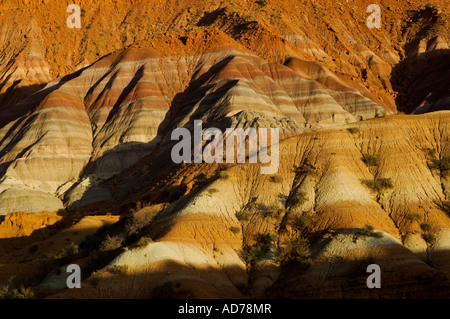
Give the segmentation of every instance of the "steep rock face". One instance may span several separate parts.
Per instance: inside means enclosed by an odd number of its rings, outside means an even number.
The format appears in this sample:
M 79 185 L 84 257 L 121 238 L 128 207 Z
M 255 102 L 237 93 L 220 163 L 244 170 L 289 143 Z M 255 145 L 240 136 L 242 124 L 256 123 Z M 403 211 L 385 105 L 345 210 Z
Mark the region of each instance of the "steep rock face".
M 161 34 L 170 34 L 189 45 L 193 51 L 204 46 L 205 42 L 190 43 L 187 35 L 203 28 L 219 30 L 256 55 L 270 62 L 283 63 L 286 59 L 294 57 L 304 60 L 318 62 L 333 72 L 341 75 L 347 80 L 356 80 L 359 84 L 358 91 L 369 91 L 379 99 L 386 110 L 395 111 L 399 103 L 394 89 L 403 94 L 402 84 L 395 81 L 393 89 L 391 82 L 392 74 L 397 72 L 396 65 L 402 60 L 414 59 L 415 54 L 425 49 L 432 54 L 441 54 L 449 44 L 448 13 L 441 9 L 447 4 L 442 0 L 436 0 L 427 7 L 419 0 L 402 3 L 392 0 L 383 3 L 381 29 L 369 29 L 365 23 L 368 16 L 366 9 L 368 4 L 356 2 L 350 5 L 329 1 L 300 3 L 290 0 L 269 2 L 263 7 L 253 2 L 238 0 L 231 4 L 205 0 L 198 0 L 195 5 L 187 1 L 170 0 L 163 4 L 158 1 L 139 0 L 132 3 L 123 3 L 110 0 L 99 3 L 91 0 L 80 1 L 82 29 L 69 29 L 65 22 L 69 14 L 65 3 L 55 3 L 49 8 L 40 0 L 23 1 L 19 9 L 15 0 L 2 1 L 0 42 L 4 44 L 0 58 L 0 72 L 4 81 L 12 66 L 31 65 L 18 80 L 22 82 L 23 90 L 11 90 L 7 103 L 17 102 L 19 98 L 34 92 L 49 79 L 69 74 L 97 60 L 101 57 L 129 46 L 163 48 L 168 56 L 180 49 Z M 12 77 L 4 83 L 0 82 L 1 91 L 19 86 Z M 422 101 L 433 89 L 432 85 L 422 91 Z M 433 109 L 443 109 L 445 105 L 438 104 Z M 435 79 L 445 75 L 438 70 Z M 422 82 L 419 78 L 415 84 L 419 89 Z M 43 60 L 36 64 L 36 57 Z M 408 84 L 405 89 L 412 88 Z
M 7 19 L 1 19 L 0 22 L 1 29 L 0 34 L 0 43 L 2 43 L 2 53 L 0 57 L 0 89 L 0 108 L 3 112 L 8 108 L 19 102 L 24 98 L 32 94 L 40 89 L 53 78 L 50 73 L 51 66 L 48 63 L 45 57 L 46 50 L 42 38 L 41 30 L 36 21 L 32 18 L 27 25 L 19 28 L 13 27 Z M 15 41 L 21 39 L 19 43 Z
M 429 40 L 421 40 L 418 45 L 416 51 L 412 52 L 404 62 L 398 66 L 396 72 L 407 78 L 400 84 L 400 79 L 396 79 L 396 83 L 399 87 L 401 92 L 398 98 L 399 104 L 404 111 L 418 114 L 442 110 L 446 108 L 450 99 L 449 87 L 450 83 L 449 63 L 450 51 L 448 44 L 441 35 Z
M 29 236 L 33 233 L 33 231 L 41 229 L 47 226 L 52 225 L 61 220 L 61 217 L 53 213 L 47 212 L 38 215 L 21 212 L 18 212 L 7 215 L 0 226 L 1 239 L 10 238 L 17 238 Z
M 399 110 L 410 113 L 423 113 L 447 109 L 450 93 L 448 89 L 449 85 L 449 43 L 448 18 L 442 15 L 442 9 L 438 6 L 430 4 L 422 9 L 409 12 L 407 24 L 402 29 L 402 35 L 400 43 L 405 49 L 405 57 L 399 64 L 394 67 L 392 75 L 392 82 L 395 90 L 399 92 L 396 101 Z

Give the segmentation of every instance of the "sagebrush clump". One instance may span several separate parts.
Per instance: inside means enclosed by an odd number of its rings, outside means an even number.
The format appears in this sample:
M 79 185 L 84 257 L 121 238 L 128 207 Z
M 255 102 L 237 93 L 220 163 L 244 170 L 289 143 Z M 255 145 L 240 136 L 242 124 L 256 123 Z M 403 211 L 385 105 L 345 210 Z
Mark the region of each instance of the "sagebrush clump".
M 128 270 L 128 266 L 126 265 L 114 265 L 107 268 L 106 267 L 106 271 L 112 274 L 119 275 L 123 275 L 127 274 Z
M 279 175 L 275 175 L 270 177 L 270 181 L 274 183 L 281 183 L 283 181 L 283 177 Z
M 295 238 L 291 239 L 287 241 L 281 246 L 277 255 L 278 260 L 282 265 L 286 265 L 299 263 L 305 265 L 311 265 L 311 258 L 310 245 L 308 239 L 300 235 Z
M 443 178 L 447 177 L 450 171 L 450 156 L 445 156 L 440 159 L 434 159 L 429 162 L 428 165 L 431 170 L 438 170 Z
M 236 218 L 240 221 L 248 221 L 250 218 L 252 214 L 249 210 L 244 210 L 246 209 L 239 211 L 235 213 Z
M 136 248 L 141 249 L 146 247 L 151 243 L 153 242 L 152 238 L 148 237 L 141 237 L 136 244 Z
M 71 243 L 69 246 L 64 248 L 57 252 L 54 256 L 54 260 L 63 262 L 75 255 L 78 254 L 79 250 L 79 246 L 75 243 Z
M 241 254 L 242 257 L 247 264 L 254 265 L 265 257 L 271 251 L 271 247 L 277 239 L 277 234 L 271 232 L 267 234 L 260 234 L 256 236 L 256 243 L 253 245 L 244 247 L 244 248 Z
M 226 179 L 230 178 L 230 176 L 228 172 L 226 171 L 219 171 L 218 174 L 217 174 L 220 179 Z
M 363 154 L 362 161 L 368 166 L 379 166 L 380 162 L 380 156 L 376 154 L 365 154 L 364 156 Z
M 372 190 L 375 191 L 380 194 L 384 191 L 390 189 L 394 187 L 391 178 L 386 178 L 376 177 L 373 179 L 368 179 L 362 180 L 362 183 Z
M 435 243 L 436 239 L 436 235 L 431 232 L 426 232 L 422 234 L 422 238 L 424 239 L 427 244 L 432 245 Z
M 294 207 L 302 205 L 308 201 L 308 197 L 306 193 L 302 191 L 297 191 L 297 192 L 290 196 L 288 199 L 287 203 L 289 207 L 294 208 Z
M 240 227 L 233 226 L 229 228 L 231 232 L 235 234 L 240 233 L 241 229 Z
M 406 219 L 412 222 L 414 221 L 416 222 L 420 222 L 422 218 L 420 214 L 416 213 L 409 213 L 408 215 L 407 213 Z
M 284 211 L 283 208 L 279 207 L 276 205 L 272 205 L 268 207 L 264 207 L 260 212 L 261 215 L 266 218 L 273 218 L 277 219 L 282 215 Z
M 301 233 L 306 233 L 310 232 L 314 225 L 316 221 L 314 217 L 307 213 L 303 213 L 302 215 L 297 217 L 293 220 L 292 224 L 295 228 L 297 230 Z
M 107 235 L 105 239 L 100 245 L 99 249 L 102 251 L 114 250 L 122 247 L 123 239 L 118 236 L 113 236 Z
M 0 286 L 0 299 L 30 299 L 34 297 L 34 293 L 32 289 L 28 287 L 21 286 L 18 288 L 12 288 L 10 285 Z
M 361 237 L 367 237 L 382 238 L 383 236 L 384 235 L 380 232 L 375 232 L 374 230 L 374 226 L 367 224 L 365 226 L 357 231 L 355 235 L 355 239 L 357 239 Z

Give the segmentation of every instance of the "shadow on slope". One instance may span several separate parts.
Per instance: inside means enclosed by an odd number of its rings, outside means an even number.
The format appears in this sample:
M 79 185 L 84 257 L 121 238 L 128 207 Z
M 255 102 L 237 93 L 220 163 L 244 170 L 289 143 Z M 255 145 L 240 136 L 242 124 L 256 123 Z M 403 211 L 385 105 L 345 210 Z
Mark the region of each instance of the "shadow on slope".
M 81 284 L 82 289 L 68 289 L 52 294 L 46 298 L 65 299 L 69 298 L 106 299 L 124 298 L 129 299 L 190 299 L 217 298 L 250 299 L 254 298 L 287 299 L 318 299 L 323 298 L 346 299 L 414 299 L 449 298 L 450 284 L 446 275 L 423 264 L 413 262 L 415 272 L 398 266 L 392 267 L 388 264 L 393 256 L 380 254 L 373 259 L 363 258 L 354 260 L 344 259 L 316 262 L 307 270 L 297 265 L 291 265 L 289 269 L 284 266 L 281 270 L 281 275 L 272 286 L 263 278 L 273 272 L 268 268 L 279 267 L 274 265 L 259 266 L 258 275 L 253 280 L 246 276 L 246 269 L 236 266 L 227 266 L 219 268 L 210 266 L 188 265 L 172 260 L 162 261 L 139 270 L 130 266 L 120 274 L 113 274 L 113 268 L 106 267 L 100 271 L 96 278 L 88 277 Z M 366 272 L 367 265 L 375 262 L 381 266 L 381 289 L 369 289 L 366 283 L 367 277 L 371 274 Z M 320 272 L 325 268 L 329 272 Z
M 450 50 L 446 49 L 442 49 L 419 54 L 417 57 L 413 57 L 407 58 L 394 67 L 392 71 L 391 82 L 394 90 L 398 92 L 396 103 L 399 111 L 403 112 L 420 114 L 430 112 L 444 110 L 450 110 Z

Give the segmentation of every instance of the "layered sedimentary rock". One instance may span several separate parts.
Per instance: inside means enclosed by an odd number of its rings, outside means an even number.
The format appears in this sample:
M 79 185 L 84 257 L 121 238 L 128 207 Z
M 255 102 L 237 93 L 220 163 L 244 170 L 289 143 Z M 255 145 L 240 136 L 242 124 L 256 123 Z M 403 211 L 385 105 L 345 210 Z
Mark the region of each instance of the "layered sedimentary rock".
M 238 120 L 245 128 L 259 118 L 271 118 L 272 123 L 267 122 L 268 127 L 279 126 L 287 135 L 298 134 L 311 125 L 341 124 L 376 116 L 383 108 L 345 84 L 335 85 L 330 82 L 341 83 L 337 77 L 324 71 L 332 80 L 320 78 L 328 87 L 316 81 L 310 73 L 307 78 L 284 65 L 267 62 L 235 46 L 218 46 L 199 55 L 172 57 L 152 49 L 130 49 L 106 57 L 91 66 L 73 74 L 51 82 L 42 90 L 22 101 L 13 108 L 2 113 L 3 121 L 1 147 L 2 178 L 1 189 L 12 191 L 16 187 L 24 187 L 62 196 L 67 207 L 76 202 L 80 205 L 84 193 L 98 194 L 98 201 L 111 200 L 112 196 L 105 190 L 90 191 L 90 187 L 98 187 L 90 180 L 105 180 L 118 174 L 158 148 L 161 141 L 169 139 L 171 130 L 187 125 L 194 119 L 202 119 L 210 126 L 226 117 L 231 118 L 242 112 L 249 114 Z M 21 210 L 4 201 L 4 213 Z M 97 195 L 90 195 L 88 202 L 92 203 Z
M 153 1 L 139 3 L 141 10 L 136 11 L 133 4 L 119 4 L 109 1 L 99 3 L 81 2 L 83 28 L 70 30 L 59 15 L 66 12 L 64 4 L 55 4 L 48 15 L 39 1 L 25 1 L 23 10 L 15 10 L 15 4 L 6 0 L 2 5 L 0 42 L 4 44 L 0 58 L 0 164 L 1 191 L 20 188 L 45 192 L 47 197 L 57 195 L 67 208 L 75 203 L 82 206 L 84 193 L 89 194 L 89 203 L 94 203 L 98 193 L 99 202 L 115 197 L 98 183 L 122 172 L 144 157 L 167 146 L 170 129 L 188 124 L 194 118 L 203 118 L 210 127 L 226 118 L 237 125 L 245 126 L 271 122 L 282 128 L 285 137 L 307 130 L 367 119 L 395 111 L 397 102 L 403 111 L 420 113 L 448 108 L 447 71 L 448 27 L 445 22 L 446 13 L 437 6 L 422 8 L 414 3 L 402 6 L 392 2 L 383 16 L 385 20 L 382 29 L 371 30 L 357 21 L 367 14 L 362 5 L 336 8 L 330 3 L 300 5 L 287 1 L 272 3 L 265 9 L 255 4 L 240 3 L 250 11 L 248 15 L 236 7 L 209 3 L 194 8 L 186 3 L 169 3 L 165 6 Z M 17 210 L 10 200 L 2 214 Z M 149 12 L 162 20 L 158 23 L 149 18 Z M 398 23 L 406 14 L 408 19 L 405 24 Z M 288 9 L 300 13 L 293 16 Z M 393 89 L 400 91 L 397 99 Z
M 141 298 L 154 296 L 155 291 L 170 282 L 180 288 L 174 290 L 181 297 L 195 297 L 238 298 L 246 296 L 351 298 L 372 297 L 393 298 L 408 297 L 418 298 L 435 297 L 448 297 L 448 239 L 450 220 L 444 205 L 448 197 L 449 178 L 429 166 L 429 162 L 449 153 L 450 125 L 450 114 L 445 112 L 418 116 L 395 116 L 355 123 L 348 127 L 307 133 L 284 140 L 280 146 L 280 167 L 276 177 L 259 174 L 259 164 L 235 164 L 227 169 L 228 178 L 204 178 L 206 182 L 196 185 L 177 201 L 160 212 L 157 218 L 146 231 L 146 235 L 154 240 L 141 248 L 132 246 L 113 260 L 103 271 L 107 272 L 108 267 L 127 267 L 126 275 L 108 277 L 94 287 L 89 278 L 84 283 L 84 290 L 59 292 L 55 297 L 127 297 L 122 291 L 133 291 L 131 297 Z M 212 171 L 214 164 L 192 165 L 177 168 L 159 177 L 163 182 L 151 182 L 152 168 L 145 172 L 137 170 L 121 182 L 139 199 L 171 188 L 191 185 L 199 173 Z M 312 263 L 307 269 L 277 265 L 275 254 L 276 247 L 281 247 L 299 232 L 295 219 L 306 213 L 315 220 L 310 230 Z M 254 264 L 246 264 L 242 252 L 246 247 L 258 243 L 258 235 L 276 233 L 270 250 Z M 366 266 L 375 262 L 382 267 L 383 289 L 377 290 L 366 289 Z M 364 182 L 376 178 L 389 178 L 393 187 L 375 191 Z M 379 155 L 379 162 L 376 166 L 366 164 L 363 159 L 366 154 Z M 359 236 L 359 232 L 366 225 L 371 225 L 377 235 Z M 298 205 L 292 205 L 292 199 L 301 192 L 305 199 Z M 132 182 L 138 180 L 143 173 L 142 184 L 133 188 Z M 249 215 L 244 219 L 238 215 L 245 210 Z

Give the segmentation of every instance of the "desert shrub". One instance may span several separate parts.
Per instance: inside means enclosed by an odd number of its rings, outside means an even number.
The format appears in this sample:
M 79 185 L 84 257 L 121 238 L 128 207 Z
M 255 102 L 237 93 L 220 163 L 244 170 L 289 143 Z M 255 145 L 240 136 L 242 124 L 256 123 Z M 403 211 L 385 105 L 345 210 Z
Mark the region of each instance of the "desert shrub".
M 370 180 L 362 180 L 362 183 L 372 190 L 377 192 L 380 193 L 385 190 L 393 188 L 392 180 L 389 178 L 381 178 L 375 177 L 374 179 Z
M 128 270 L 128 266 L 126 265 L 114 265 L 107 268 L 106 267 L 106 271 L 112 274 L 117 275 L 122 275 L 127 274 Z
M 450 218 L 450 201 L 446 201 L 441 204 L 443 205 L 440 205 L 440 207 Z
M 427 244 L 432 245 L 434 244 L 436 240 L 436 235 L 431 232 L 426 232 L 422 234 L 422 238 L 424 239 Z
M 136 248 L 142 249 L 143 248 L 147 247 L 148 245 L 149 244 L 153 242 L 152 238 L 148 237 L 141 237 L 136 244 Z
M 359 230 L 357 234 L 362 237 L 371 237 L 374 233 L 374 227 L 371 225 L 366 224 L 364 227 Z
M 18 288 L 13 288 L 8 285 L 0 287 L 0 299 L 30 299 L 34 297 L 34 293 L 32 289 L 28 287 L 21 286 Z
M 277 219 L 281 216 L 284 211 L 281 207 L 279 207 L 276 205 L 272 205 L 268 207 L 264 207 L 260 212 L 261 215 L 266 218 L 273 218 Z
M 78 254 L 79 250 L 79 246 L 77 244 L 73 243 L 72 242 L 69 246 L 62 249 L 55 254 L 54 259 L 55 260 L 63 262 L 77 254 Z
M 149 212 L 151 213 L 139 214 L 135 214 L 126 220 L 125 225 L 124 227 L 127 235 L 129 236 L 138 234 L 141 230 L 152 222 L 155 216 L 155 212 Z
M 10 287 L 6 285 L 4 286 L 0 286 L 0 299 L 10 299 Z
M 122 246 L 123 240 L 123 239 L 118 236 L 112 236 L 107 235 L 105 239 L 100 245 L 99 249 L 102 251 L 114 250 L 119 248 Z
M 299 231 L 303 233 L 305 232 L 309 232 L 312 228 L 314 226 L 315 220 L 312 216 L 306 213 L 304 213 L 300 216 L 296 217 L 293 221 L 293 226 Z
M 134 218 L 134 209 L 129 210 L 131 211 L 127 211 L 121 214 L 119 220 L 119 224 L 123 225 L 124 228 L 132 222 Z M 108 228 L 107 230 L 105 225 L 101 228 L 105 228 L 105 229 L 102 233 L 98 234 L 102 237 L 102 241 L 101 239 L 102 242 L 106 236 L 108 232 Z M 100 241 L 99 245 L 101 243 Z
M 243 248 L 242 255 L 243 258 L 246 263 L 252 265 L 256 264 L 259 261 L 270 251 L 270 246 L 266 245 L 258 244 L 257 244 L 250 246 L 246 246 Z
M 261 244 L 266 245 L 274 243 L 277 239 L 278 235 L 274 232 L 270 232 L 265 234 L 260 234 L 256 235 L 256 240 L 258 244 Z
M 427 223 L 424 223 L 420 224 L 420 226 L 421 230 L 425 232 L 429 232 L 432 228 L 431 224 Z
M 365 154 L 364 156 L 363 154 L 362 161 L 368 166 L 379 166 L 380 162 L 380 156 L 378 155 Z
M 249 210 L 244 210 L 246 209 L 239 211 L 235 213 L 236 218 L 240 221 L 248 221 L 250 219 L 251 213 Z
M 311 257 L 309 241 L 303 236 L 298 236 L 297 238 L 291 239 L 287 241 L 281 246 L 277 255 L 277 260 L 283 265 L 293 264 L 293 263 L 297 264 L 298 263 L 306 265 L 311 265 Z
M 260 8 L 262 8 L 266 6 L 267 4 L 267 0 L 258 0 L 254 2 L 259 5 Z
M 383 237 L 383 234 L 380 232 L 376 232 L 375 233 L 374 228 L 372 225 L 366 224 L 365 226 L 357 231 L 355 235 L 355 239 L 357 239 L 361 237 L 372 237 L 379 238 Z
M 199 186 L 206 185 L 210 180 L 207 176 L 206 174 L 202 173 L 198 174 L 194 177 L 194 187 Z
M 211 195 L 216 193 L 220 191 L 219 190 L 215 188 L 211 188 L 207 190 L 208 194 Z
M 270 252 L 271 246 L 278 236 L 273 232 L 266 234 L 260 234 L 256 236 L 256 243 L 253 245 L 244 247 L 241 255 L 244 260 L 247 264 L 254 265 L 261 260 Z
M 356 127 L 349 127 L 351 128 L 347 128 L 347 131 L 352 134 L 355 134 L 360 132 L 360 129 Z
M 289 197 L 287 202 L 288 206 L 292 208 L 297 206 L 302 205 L 308 201 L 308 198 L 305 192 L 301 191 L 297 191 L 297 192 Z
M 281 183 L 283 181 L 283 177 L 279 175 L 275 175 L 270 177 L 270 181 L 276 183 Z
M 431 160 L 428 164 L 429 168 L 433 170 L 437 170 L 440 171 L 441 176 L 445 178 L 448 174 L 450 170 L 450 156 L 446 156 L 440 159 L 435 159 Z
M 99 270 L 97 271 L 95 271 L 91 274 L 90 279 L 91 284 L 95 287 L 97 287 L 101 280 L 103 276 L 103 271 Z
M 413 222 L 413 221 L 420 222 L 421 220 L 421 215 L 417 213 L 409 213 L 408 215 L 407 213 L 406 219 Z
M 219 171 L 217 174 L 218 178 L 223 179 L 228 179 L 230 176 L 228 172 L 226 171 Z
M 104 225 L 105 226 L 100 227 L 95 233 L 87 235 L 83 241 L 81 241 L 79 246 L 81 250 L 83 250 L 90 251 L 98 248 L 105 238 L 108 232 L 108 226 Z M 126 218 L 121 216 L 121 219 Z M 130 217 L 125 217 L 128 218 Z
M 311 174 L 315 172 L 316 168 L 316 167 L 306 162 L 296 168 L 295 171 L 296 174 L 305 175 Z
M 229 228 L 231 232 L 236 233 L 234 234 L 240 233 L 241 229 L 240 227 L 233 226 Z
M 12 293 L 12 299 L 30 299 L 34 297 L 34 293 L 32 289 L 30 287 L 26 287 L 22 286 L 21 287 L 13 290 Z

